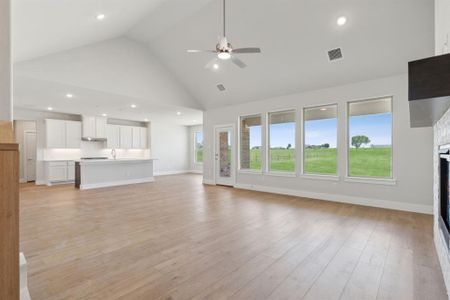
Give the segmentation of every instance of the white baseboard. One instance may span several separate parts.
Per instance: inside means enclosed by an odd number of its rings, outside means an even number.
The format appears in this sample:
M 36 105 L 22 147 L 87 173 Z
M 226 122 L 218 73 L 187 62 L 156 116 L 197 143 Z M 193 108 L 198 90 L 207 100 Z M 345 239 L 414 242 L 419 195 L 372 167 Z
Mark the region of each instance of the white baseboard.
M 206 185 L 215 185 L 215 181 L 213 180 L 207 179 L 203 179 L 202 183 Z
M 198 174 L 203 174 L 203 171 L 201 170 L 190 170 L 189 173 Z
M 188 170 L 182 170 L 178 171 L 166 171 L 156 172 L 155 171 L 154 176 L 161 176 L 174 175 L 190 173 L 192 171 Z
M 40 180 L 38 181 L 39 180 L 35 181 L 35 185 L 45 185 L 48 183 L 45 181 Z
M 154 182 L 154 177 L 150 177 L 148 178 L 134 179 L 118 181 L 110 182 L 95 183 L 89 184 L 81 184 L 80 187 L 81 190 L 91 189 L 109 187 L 125 185 Z
M 432 206 L 400 202 L 396 202 L 384 200 L 359 197 L 344 195 L 321 193 L 288 189 L 277 188 L 257 185 L 237 184 L 233 187 L 240 189 L 250 190 L 278 194 L 301 197 L 344 203 L 361 205 L 382 208 L 405 211 L 429 214 L 433 214 L 433 208 Z

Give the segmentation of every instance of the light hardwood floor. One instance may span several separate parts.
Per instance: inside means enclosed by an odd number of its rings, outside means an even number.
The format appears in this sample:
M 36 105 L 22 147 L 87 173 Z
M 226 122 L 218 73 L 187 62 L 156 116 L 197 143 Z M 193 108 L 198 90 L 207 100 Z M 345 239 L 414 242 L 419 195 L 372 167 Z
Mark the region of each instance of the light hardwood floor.
M 26 255 L 29 265 L 29 289 L 33 300 L 74 299 L 320 299 L 447 299 L 443 281 L 432 239 L 432 216 L 240 190 L 223 187 L 202 186 L 200 175 L 161 176 L 153 183 L 85 191 L 76 190 L 71 186 L 38 187 L 24 184 L 21 189 L 21 249 Z

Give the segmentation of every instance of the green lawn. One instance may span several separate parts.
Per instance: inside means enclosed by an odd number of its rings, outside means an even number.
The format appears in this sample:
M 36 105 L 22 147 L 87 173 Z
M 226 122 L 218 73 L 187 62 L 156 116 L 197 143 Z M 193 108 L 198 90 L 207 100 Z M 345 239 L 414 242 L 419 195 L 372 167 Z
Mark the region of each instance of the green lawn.
M 203 149 L 198 149 L 196 152 L 196 162 L 199 163 L 203 163 Z
M 351 148 L 349 154 L 350 176 L 358 177 L 391 177 L 391 148 L 363 148 L 357 149 Z M 305 173 L 318 174 L 336 174 L 337 166 L 336 149 L 305 149 Z M 295 172 L 295 149 L 270 149 L 271 160 L 270 171 Z M 261 151 L 258 149 L 251 149 L 251 155 L 250 168 L 254 170 L 261 170 Z

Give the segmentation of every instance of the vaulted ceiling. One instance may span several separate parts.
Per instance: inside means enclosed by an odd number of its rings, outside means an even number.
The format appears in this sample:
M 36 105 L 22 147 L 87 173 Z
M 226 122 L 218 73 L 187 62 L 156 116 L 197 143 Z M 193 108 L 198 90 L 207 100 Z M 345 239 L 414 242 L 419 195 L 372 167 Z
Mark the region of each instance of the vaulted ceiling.
M 13 32 L 15 60 L 19 70 L 29 70 L 27 65 L 31 64 L 38 68 L 45 68 L 45 63 L 64 52 L 69 54 L 78 52 L 69 49 L 84 46 L 91 46 L 109 39 L 116 39 L 110 44 L 130 43 L 129 39 L 143 45 L 151 59 L 157 59 L 192 100 L 188 107 L 207 109 L 303 91 L 317 89 L 397 74 L 406 72 L 408 61 L 432 55 L 434 46 L 433 29 L 434 0 L 276 0 L 227 0 L 227 36 L 234 47 L 259 46 L 263 53 L 256 55 L 239 55 L 249 67 L 240 69 L 228 62 L 221 62 L 218 71 L 207 70 L 203 67 L 213 56 L 209 54 L 187 54 L 186 49 L 213 49 L 221 32 L 221 2 L 217 0 L 69 0 L 62 1 L 44 0 L 15 0 L 13 6 L 14 17 Z M 342 47 L 344 59 L 330 64 L 326 51 L 336 47 Z M 121 94 L 150 101 L 150 95 L 136 94 L 136 86 L 130 85 L 133 91 L 120 90 Z M 338 27 L 335 20 L 340 16 L 347 16 L 347 24 Z M 40 81 L 39 75 L 19 72 L 18 76 L 35 78 Z M 100 22 L 94 17 L 99 13 L 104 13 L 106 18 Z M 69 72 L 65 72 L 67 83 L 74 84 Z M 227 89 L 223 92 L 218 91 L 216 84 L 223 84 Z M 96 89 L 86 83 L 75 82 L 82 87 Z M 117 94 L 118 90 L 112 87 L 112 91 L 102 91 Z

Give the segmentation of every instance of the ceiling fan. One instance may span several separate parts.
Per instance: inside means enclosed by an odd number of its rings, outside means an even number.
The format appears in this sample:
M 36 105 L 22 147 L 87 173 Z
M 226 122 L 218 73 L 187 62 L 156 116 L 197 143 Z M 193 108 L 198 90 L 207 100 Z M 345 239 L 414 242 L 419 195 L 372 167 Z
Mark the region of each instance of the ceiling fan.
M 227 60 L 231 59 L 234 64 L 241 68 L 245 68 L 247 65 L 234 54 L 246 54 L 261 53 L 261 49 L 256 47 L 239 48 L 235 49 L 232 46 L 228 41 L 226 37 L 226 9 L 225 0 L 223 0 L 223 36 L 219 37 L 219 41 L 214 50 L 187 50 L 188 53 L 214 53 L 217 57 L 210 61 L 204 68 L 210 68 L 215 65 L 217 68 L 217 64 L 215 64 L 217 58 L 221 60 Z

